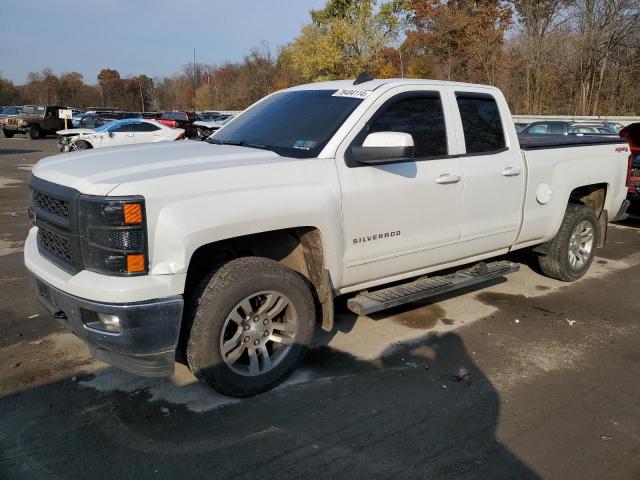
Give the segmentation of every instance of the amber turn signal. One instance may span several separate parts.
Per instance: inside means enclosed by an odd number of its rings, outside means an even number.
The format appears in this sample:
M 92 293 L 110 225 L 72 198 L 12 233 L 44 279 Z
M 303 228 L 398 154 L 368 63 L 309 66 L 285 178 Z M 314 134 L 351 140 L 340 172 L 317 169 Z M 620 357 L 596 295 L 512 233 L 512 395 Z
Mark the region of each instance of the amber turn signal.
M 137 203 L 126 203 L 123 205 L 124 219 L 124 224 L 135 224 L 142 223 L 142 209 L 141 204 Z
M 145 258 L 144 254 L 128 254 L 127 257 L 127 272 L 132 273 L 139 273 L 145 271 Z

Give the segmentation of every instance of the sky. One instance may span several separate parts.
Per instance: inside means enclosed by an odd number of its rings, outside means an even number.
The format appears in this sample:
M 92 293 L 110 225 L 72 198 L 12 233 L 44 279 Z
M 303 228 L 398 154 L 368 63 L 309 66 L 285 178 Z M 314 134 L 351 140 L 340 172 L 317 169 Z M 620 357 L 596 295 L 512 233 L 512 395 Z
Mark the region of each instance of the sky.
M 197 63 L 220 64 L 228 60 L 239 61 L 253 48 L 266 41 L 274 55 L 277 48 L 291 41 L 299 32 L 301 27 L 310 21 L 309 9 L 322 7 L 326 0 L 30 0 L 10 1 L 0 0 L 0 22 L 2 34 L 0 53 L 0 76 L 19 84 L 25 83 L 29 72 L 50 68 L 57 74 L 75 70 L 83 75 L 86 83 L 95 84 L 97 75 L 102 68 L 117 69 L 123 77 L 140 74 L 145 74 L 152 77 L 169 75 L 180 70 L 183 65 L 192 61 L 195 46 Z

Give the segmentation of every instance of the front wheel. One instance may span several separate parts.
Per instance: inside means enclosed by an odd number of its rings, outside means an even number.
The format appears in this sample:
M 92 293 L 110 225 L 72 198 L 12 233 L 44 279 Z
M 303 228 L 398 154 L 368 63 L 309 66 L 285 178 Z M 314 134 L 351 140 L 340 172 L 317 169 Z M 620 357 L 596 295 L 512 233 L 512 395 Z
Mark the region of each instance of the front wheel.
M 34 140 L 35 140 L 41 137 L 41 132 L 40 128 L 36 125 L 29 125 L 27 129 L 26 134 L 29 139 Z
M 223 394 L 236 397 L 246 397 L 269 390 L 284 380 L 298 365 L 312 339 L 315 321 L 315 307 L 310 290 L 300 274 L 272 260 L 256 257 L 246 257 L 229 262 L 203 281 L 188 305 L 187 318 L 193 321 L 187 348 L 187 356 L 189 367 L 198 378 Z
M 544 274 L 552 278 L 568 282 L 578 280 L 587 272 L 595 256 L 597 248 L 598 233 L 597 220 L 594 212 L 590 207 L 583 205 L 569 204 L 560 228 L 554 239 L 550 241 L 546 254 L 539 257 L 539 265 Z
M 12 131 L 5 129 L 3 129 L 3 134 L 5 138 L 13 138 L 15 133 Z
M 81 150 L 85 150 L 90 148 L 90 146 L 87 142 L 82 140 L 77 140 L 79 141 L 74 142 L 71 147 L 71 150 L 76 151 Z

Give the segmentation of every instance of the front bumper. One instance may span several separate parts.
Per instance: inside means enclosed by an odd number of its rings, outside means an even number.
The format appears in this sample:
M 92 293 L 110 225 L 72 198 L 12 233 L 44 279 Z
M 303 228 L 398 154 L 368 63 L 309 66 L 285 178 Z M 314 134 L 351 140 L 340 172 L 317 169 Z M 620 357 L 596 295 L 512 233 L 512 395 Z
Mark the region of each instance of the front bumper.
M 28 130 L 26 126 L 15 126 L 3 125 L 2 127 L 4 131 L 5 130 L 15 133 L 24 133 Z
M 95 358 L 137 375 L 154 377 L 171 375 L 174 371 L 175 351 L 179 336 L 183 307 L 183 297 L 179 295 L 165 298 L 120 304 L 96 302 L 71 295 L 62 291 L 33 275 L 38 300 L 59 320 L 89 346 L 92 354 Z M 106 332 L 89 327 L 86 323 L 95 312 L 116 315 L 120 318 L 121 331 L 117 333 Z

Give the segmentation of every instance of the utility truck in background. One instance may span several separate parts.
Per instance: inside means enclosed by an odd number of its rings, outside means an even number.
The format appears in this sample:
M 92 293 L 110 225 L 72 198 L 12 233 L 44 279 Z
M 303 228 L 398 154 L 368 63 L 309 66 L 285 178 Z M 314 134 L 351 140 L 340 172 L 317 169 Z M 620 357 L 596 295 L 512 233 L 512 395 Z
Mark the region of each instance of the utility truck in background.
M 312 340 L 316 323 L 330 331 L 333 327 L 333 300 L 338 295 L 351 295 L 347 306 L 360 316 L 501 276 L 519 268 L 508 260 L 485 262 L 514 250 L 532 248 L 545 275 L 567 282 L 582 278 L 605 240 L 608 222 L 625 216 L 630 148 L 621 138 L 593 137 L 518 139 L 505 98 L 496 87 L 460 83 L 405 79 L 363 79 L 300 85 L 265 97 L 215 133 L 207 142 L 171 142 L 63 154 L 41 160 L 33 169 L 29 208 L 34 223 L 25 244 L 25 264 L 33 276 L 39 300 L 89 346 L 95 357 L 136 374 L 154 376 L 173 374 L 176 350 L 184 351 L 189 367 L 198 378 L 226 395 L 249 396 L 273 388 L 295 369 Z

